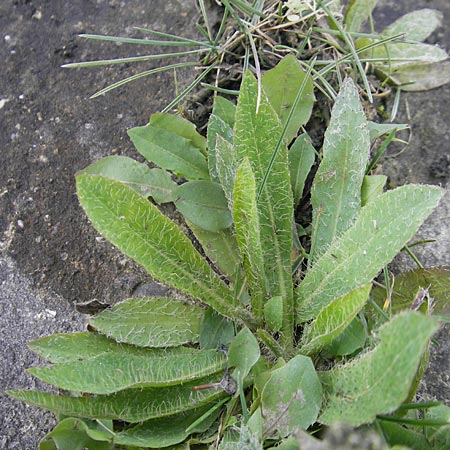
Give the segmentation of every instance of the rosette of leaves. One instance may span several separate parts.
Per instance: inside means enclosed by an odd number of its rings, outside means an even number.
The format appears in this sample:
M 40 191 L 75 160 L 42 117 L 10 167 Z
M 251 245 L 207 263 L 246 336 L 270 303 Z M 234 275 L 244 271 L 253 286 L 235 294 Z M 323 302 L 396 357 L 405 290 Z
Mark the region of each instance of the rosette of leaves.
M 305 182 L 317 155 L 307 136 L 297 131 L 308 121 L 314 99 L 312 82 L 291 55 L 262 77 L 260 84 L 249 72 L 244 76 L 237 105 L 217 96 L 204 139 L 189 122 L 177 116 L 156 113 L 145 126 L 132 129 L 129 134 L 138 151 L 157 168 L 122 157 L 110 157 L 93 164 L 76 175 L 79 200 L 95 228 L 125 254 L 141 264 L 151 276 L 181 291 L 186 299 L 162 298 L 128 299 L 90 318 L 90 332 L 50 336 L 33 342 L 30 347 L 52 364 L 29 370 L 34 376 L 60 389 L 58 394 L 35 391 L 10 391 L 14 397 L 57 413 L 61 422 L 41 443 L 40 449 L 189 448 L 259 448 L 275 446 L 295 449 L 314 439 L 305 432 L 337 423 L 383 430 L 387 443 L 399 444 L 392 427 L 409 420 L 410 428 L 402 427 L 403 445 L 426 426 L 430 433 L 421 435 L 434 449 L 448 437 L 445 406 L 433 412 L 433 420 L 412 419 L 405 401 L 410 401 L 426 361 L 427 348 L 439 325 L 427 307 L 410 308 L 414 298 L 391 317 L 373 300 L 372 281 L 410 239 L 444 194 L 440 187 L 408 185 L 383 193 L 385 179 L 367 173 L 373 126 L 365 118 L 354 83 L 345 79 L 334 105 L 311 190 L 312 222 L 302 243 L 310 241 L 308 256 L 300 242 L 295 211 L 304 196 Z M 173 202 L 198 241 L 194 244 L 176 223 L 161 212 L 158 203 Z

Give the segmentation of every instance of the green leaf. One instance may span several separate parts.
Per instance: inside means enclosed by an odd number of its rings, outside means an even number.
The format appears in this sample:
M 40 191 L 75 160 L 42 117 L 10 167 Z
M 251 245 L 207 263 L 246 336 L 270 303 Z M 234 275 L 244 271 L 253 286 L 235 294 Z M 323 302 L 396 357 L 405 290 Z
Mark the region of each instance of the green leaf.
M 417 269 L 402 273 L 396 276 L 391 297 L 391 304 L 392 312 L 395 313 L 405 309 L 410 309 L 418 292 L 419 288 L 429 289 L 429 293 L 430 297 L 434 298 L 433 309 L 435 313 L 447 315 L 450 311 L 450 266 L 438 266 L 433 268 Z M 381 306 L 383 305 L 386 297 L 386 289 L 379 287 L 374 287 L 372 294 L 375 301 Z
M 411 450 L 431 450 L 432 448 L 424 434 L 407 428 L 397 423 L 393 423 L 385 421 L 379 421 L 379 425 L 387 442 L 391 446 L 401 445 Z
M 201 349 L 219 349 L 223 347 L 227 347 L 233 339 L 235 335 L 235 328 L 233 322 L 229 321 L 215 313 L 213 309 L 209 308 L 205 313 L 200 326 L 200 339 L 199 341 Z
M 266 324 L 270 331 L 275 332 L 279 332 L 282 326 L 283 312 L 283 299 L 279 296 L 275 296 L 270 299 L 265 303 L 264 308 L 264 316 Z
M 401 131 L 409 128 L 409 125 L 405 124 L 389 124 L 379 123 L 368 121 L 369 132 L 370 136 L 370 140 L 372 144 L 376 141 L 375 140 L 384 135 L 389 133 L 394 130 Z
M 213 109 L 208 122 L 207 132 L 208 150 L 208 163 L 209 171 L 212 181 L 219 182 L 220 180 L 217 173 L 216 156 L 216 144 L 217 136 L 219 136 L 230 143 L 233 143 L 233 133 L 235 109 L 235 105 L 231 102 L 220 96 L 216 96 L 214 99 Z
M 361 206 L 361 188 L 368 160 L 370 148 L 370 141 L 367 121 L 359 99 L 358 91 L 352 80 L 348 78 L 344 81 L 331 113 L 330 123 L 326 131 L 323 149 L 323 158 L 315 175 L 311 191 L 311 203 L 313 207 L 312 229 L 313 228 L 309 265 L 311 267 L 317 259 L 331 243 L 334 239 L 348 229 L 358 216 Z
M 293 201 L 290 189 L 290 178 L 287 157 L 287 148 L 280 140 L 282 132 L 282 127 L 277 115 L 263 92 L 261 92 L 260 102 L 257 106 L 258 92 L 258 83 L 251 73 L 247 72 L 244 76 L 241 88 L 236 113 L 235 138 L 234 142 L 238 160 L 249 157 L 255 177 L 257 194 L 257 204 L 260 226 L 260 231 L 268 292 L 268 296 L 282 295 L 284 302 L 284 312 L 282 336 L 287 345 L 291 345 L 293 330 L 293 316 L 291 262 L 293 211 Z M 278 153 L 274 153 L 278 147 Z
M 341 356 L 350 355 L 358 350 L 362 349 L 367 339 L 367 334 L 365 329 L 360 320 L 356 316 L 350 323 L 344 331 L 328 345 L 325 347 L 324 351 L 325 355 L 334 357 L 337 356 Z
M 238 380 L 242 383 L 245 377 L 249 374 L 251 369 L 259 359 L 260 353 L 259 345 L 255 337 L 247 327 L 243 327 L 234 339 L 231 344 L 228 351 L 228 357 L 229 367 L 236 367 L 235 375 Z
M 288 158 L 289 156 L 289 164 L 292 190 L 294 198 L 294 206 L 298 206 L 302 197 L 305 183 L 308 175 L 315 160 L 315 150 L 307 134 L 302 134 L 296 138 L 289 151 Z
M 316 319 L 306 326 L 303 333 L 300 351 L 302 354 L 309 355 L 316 353 L 323 349 L 325 346 L 329 344 L 344 331 L 362 308 L 367 301 L 371 287 L 371 283 L 361 288 L 352 291 L 343 297 L 339 298 L 323 308 L 319 313 Z
M 227 317 L 245 320 L 246 313 L 233 306 L 233 294 L 194 248 L 191 242 L 178 228 L 175 224 L 166 217 L 152 204 L 127 187 L 117 182 L 99 176 L 89 175 L 77 175 L 77 189 L 80 202 L 95 228 L 107 239 L 119 248 L 123 253 L 142 265 L 153 277 L 199 299 Z
M 191 181 L 183 184 L 178 187 L 174 194 L 175 199 L 174 202 L 178 210 L 191 222 L 195 225 L 207 231 L 214 232 L 218 232 L 230 227 L 232 223 L 232 217 L 227 202 L 220 184 L 208 181 L 199 180 L 197 181 Z
M 433 186 L 407 185 L 382 194 L 364 207 L 356 221 L 340 238 L 336 240 L 318 260 L 295 290 L 298 324 L 317 316 L 322 308 L 354 289 L 370 282 L 385 265 L 389 263 L 401 248 L 411 239 L 425 219 L 437 205 L 444 192 L 441 188 Z
M 100 159 L 78 173 L 85 174 L 99 175 L 119 181 L 128 186 L 144 197 L 152 197 L 158 203 L 173 202 L 173 192 L 177 185 L 171 178 L 170 174 L 164 170 L 155 168 L 151 169 L 145 164 L 140 163 L 130 158 L 121 156 L 111 156 Z
M 281 437 L 296 433 L 300 429 L 306 429 L 317 420 L 322 401 L 322 388 L 313 364 L 310 358 L 301 355 L 297 355 L 280 368 L 272 371 L 270 379 L 264 386 L 261 397 L 262 414 L 265 421 L 265 433 L 277 430 Z
M 240 250 L 251 298 L 252 311 L 256 318 L 262 319 L 263 315 L 263 303 L 267 295 L 263 253 L 261 244 L 260 227 L 256 198 L 256 188 L 255 179 L 250 162 L 248 158 L 244 158 L 241 163 L 237 171 L 234 185 L 233 214 L 237 242 Z
M 443 16 L 442 12 L 432 9 L 425 8 L 425 9 L 416 10 L 402 16 L 383 30 L 381 34 L 384 36 L 394 36 L 403 33 L 405 33 L 404 39 L 419 41 L 423 41 L 429 37 L 442 23 Z
M 131 388 L 168 386 L 182 383 L 207 376 L 225 370 L 225 355 L 214 350 L 206 350 L 182 354 L 175 354 L 163 356 L 158 352 L 155 356 L 150 349 L 146 355 L 136 356 L 137 355 L 107 353 L 82 361 L 74 361 L 53 365 L 49 367 L 31 368 L 28 372 L 45 382 L 65 390 L 98 394 L 109 394 Z
M 281 60 L 274 68 L 265 72 L 261 79 L 261 83 L 269 101 L 280 119 L 283 127 L 286 123 L 290 112 L 292 108 L 298 92 L 304 82 L 306 75 L 294 55 L 288 55 Z M 301 126 L 307 123 L 311 115 L 312 109 L 315 99 L 313 92 L 314 88 L 312 79 L 309 76 L 305 83 L 304 89 L 299 102 L 287 127 L 285 137 L 288 144 L 296 136 Z
M 38 339 L 29 343 L 30 349 L 42 357 L 53 363 L 60 363 L 92 358 L 105 353 L 113 353 L 118 355 L 127 354 L 138 356 L 143 356 L 149 351 L 144 348 L 137 347 L 133 345 L 121 344 L 101 334 L 90 332 L 81 332 L 83 333 L 60 334 L 56 334 Z M 171 347 L 173 348 L 152 349 L 153 354 L 163 356 L 171 354 L 177 354 L 190 353 L 195 350 L 185 347 Z
M 429 439 L 433 446 L 433 449 L 438 450 L 444 450 L 448 448 L 450 444 L 450 407 L 446 405 L 439 405 L 428 410 L 425 418 L 428 420 L 434 420 L 439 421 L 444 423 L 447 422 L 447 425 L 438 427 L 432 427 L 428 428 L 428 433 Z
M 364 206 L 371 201 L 378 197 L 382 194 L 387 181 L 387 176 L 383 175 L 366 175 L 363 180 L 361 191 L 361 205 Z
M 437 331 L 438 327 L 437 323 L 429 317 L 413 312 L 398 314 L 378 330 L 377 337 L 378 345 L 371 351 L 354 361 L 329 371 L 320 373 L 320 377 L 325 393 L 325 403 L 319 421 L 324 424 L 330 424 L 338 422 L 356 426 L 373 421 L 377 414 L 386 414 L 393 411 L 400 406 L 407 396 L 424 350 L 430 337 Z
M 77 418 L 67 418 L 60 421 L 50 433 L 44 437 L 40 444 L 39 449 L 42 450 L 46 449 L 65 450 L 83 450 L 87 448 L 91 450 L 111 450 L 115 447 L 111 442 L 104 442 L 109 439 L 102 439 L 103 442 L 91 438 L 88 433 L 90 430 L 87 421 L 93 426 L 95 422 L 82 420 Z M 110 440 L 112 440 L 112 432 L 109 436 Z
M 121 420 L 134 423 L 156 418 L 168 416 L 195 409 L 225 396 L 223 392 L 215 389 L 193 390 L 194 386 L 218 382 L 217 375 L 209 377 L 180 385 L 166 387 L 135 389 L 124 390 L 110 395 L 103 395 L 83 397 L 66 396 L 50 394 L 45 392 L 20 390 L 8 391 L 8 395 L 30 404 L 35 405 L 66 416 L 83 417 L 98 419 L 104 419 Z
M 233 145 L 219 135 L 217 135 L 216 140 L 215 154 L 216 168 L 216 172 L 226 198 L 227 198 L 230 211 L 232 208 L 234 183 L 235 173 L 238 166 L 236 151 Z
M 207 163 L 205 155 L 190 140 L 175 133 L 149 123 L 146 126 L 136 127 L 129 130 L 128 134 L 136 148 L 147 160 L 156 164 L 162 168 L 173 172 L 178 176 L 183 176 L 188 179 L 201 179 L 208 180 L 209 178 Z
M 143 298 L 129 299 L 101 312 L 89 320 L 90 324 L 98 331 L 117 341 L 144 347 L 172 347 L 191 342 L 198 342 L 200 323 L 204 313 L 203 308 L 166 297 L 149 297 Z
M 200 150 L 202 154 L 207 155 L 206 144 L 206 138 L 197 132 L 195 125 L 191 122 L 177 115 L 165 113 L 158 113 L 156 114 L 152 114 L 150 118 L 150 124 L 155 127 L 168 131 L 191 141 L 192 145 L 193 145 Z
M 346 10 L 344 22 L 346 27 L 346 31 L 354 32 L 358 32 L 361 30 L 362 26 L 369 18 L 378 1 L 379 0 L 349 0 L 348 5 Z

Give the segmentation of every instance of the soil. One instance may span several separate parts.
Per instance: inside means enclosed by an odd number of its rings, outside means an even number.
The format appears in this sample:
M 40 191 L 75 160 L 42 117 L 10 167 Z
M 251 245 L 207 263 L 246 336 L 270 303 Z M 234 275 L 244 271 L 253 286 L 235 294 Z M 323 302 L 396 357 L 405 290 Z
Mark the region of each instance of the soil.
M 142 35 L 131 27 L 137 26 L 189 36 L 194 34 L 198 12 L 193 2 L 178 0 L 153 0 L 149 3 L 136 0 L 67 0 L 57 1 L 3 0 L 0 4 L 0 15 L 2 75 L 0 79 L 0 102 L 2 165 L 0 173 L 0 259 L 15 273 L 7 279 L 27 287 L 25 295 L 40 308 L 47 308 L 53 298 L 61 302 L 61 317 L 73 317 L 73 327 L 80 329 L 80 320 L 68 305 L 98 300 L 111 303 L 143 290 L 148 294 L 164 292 L 164 288 L 152 281 L 145 272 L 120 254 L 91 227 L 77 201 L 74 180 L 75 173 L 103 156 L 118 154 L 139 158 L 125 133 L 128 128 L 146 123 L 150 114 L 161 110 L 174 96 L 173 73 L 164 73 L 138 81 L 97 99 L 89 100 L 90 95 L 106 85 L 142 70 L 157 67 L 158 62 L 142 66 L 115 66 L 111 68 L 64 70 L 59 67 L 68 62 L 142 54 L 149 49 L 78 39 L 80 33 L 108 34 L 135 37 Z M 403 96 L 398 121 L 413 124 L 412 144 L 398 157 L 392 149 L 382 167 L 393 185 L 415 182 L 445 185 L 449 180 L 450 146 L 449 123 L 450 85 L 432 91 Z M 52 419 L 45 420 L 46 426 L 41 428 L 39 410 L 23 408 L 5 397 L 0 405 L 5 416 L 14 418 L 0 437 L 0 448 L 35 448 L 39 439 L 51 425 Z M 23 331 L 37 320 L 34 313 L 28 322 L 7 314 L 2 319 L 2 345 L 13 352 L 1 363 L 15 367 L 10 376 L 3 366 L 2 388 L 19 387 L 13 374 L 31 364 L 30 358 L 21 358 L 30 335 Z M 387 24 L 403 13 L 423 7 L 439 8 L 444 14 L 444 23 L 450 23 L 450 3 L 446 0 L 415 1 L 413 7 L 407 0 L 399 1 L 380 1 L 387 7 L 374 20 L 381 25 Z M 439 233 L 441 241 L 433 247 L 428 247 L 430 264 L 450 264 L 448 252 L 448 196 L 444 208 L 422 233 Z M 429 378 L 430 393 L 449 400 L 449 358 L 443 357 L 441 347 L 435 371 Z M 0 298 L 6 307 L 16 309 L 24 297 L 14 297 L 13 289 L 6 290 L 3 280 Z M 431 38 L 450 51 L 450 31 L 448 27 L 440 30 Z M 61 329 L 59 322 L 49 321 L 49 328 L 35 328 L 46 334 Z M 181 84 L 187 83 L 193 74 L 180 71 L 177 75 Z M 448 331 L 443 331 L 444 341 L 448 338 Z M 18 384 L 32 386 L 28 380 Z M 52 304 L 51 311 L 58 309 L 58 305 Z

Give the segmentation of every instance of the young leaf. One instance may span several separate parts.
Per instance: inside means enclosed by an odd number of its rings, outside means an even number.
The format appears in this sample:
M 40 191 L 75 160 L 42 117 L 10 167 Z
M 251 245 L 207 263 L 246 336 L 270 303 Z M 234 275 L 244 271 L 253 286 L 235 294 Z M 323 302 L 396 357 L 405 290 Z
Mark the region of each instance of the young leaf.
M 259 344 L 254 336 L 247 327 L 243 327 L 234 339 L 231 344 L 228 351 L 228 362 L 230 367 L 235 367 L 236 369 L 235 376 L 242 384 L 245 377 L 249 374 L 251 369 L 257 362 L 260 356 Z
M 324 355 L 332 357 L 350 355 L 358 350 L 362 349 L 367 339 L 367 335 L 366 330 L 359 319 L 355 317 L 340 335 L 336 338 L 328 345 L 323 349 Z
M 84 397 L 79 397 L 56 395 L 44 392 L 23 390 L 7 391 L 8 395 L 30 404 L 35 405 L 66 416 L 83 417 L 98 419 L 104 419 L 121 420 L 134 423 L 160 417 L 168 416 L 192 410 L 215 401 L 225 396 L 224 392 L 215 389 L 193 390 L 194 386 L 218 382 L 217 374 L 206 378 L 175 386 L 124 390 L 110 395 L 103 395 Z
M 147 160 L 156 164 L 162 168 L 173 172 L 177 175 L 192 180 L 201 179 L 208 180 L 209 178 L 207 162 L 204 154 L 190 140 L 175 133 L 149 123 L 146 126 L 136 127 L 129 130 L 128 134 L 136 148 Z
M 334 339 L 341 334 L 354 318 L 358 312 L 362 309 L 368 298 L 371 287 L 371 283 L 362 288 L 356 289 L 343 297 L 334 301 L 322 309 L 315 320 L 305 327 L 300 352 L 305 355 L 310 355 L 318 352 L 321 350 Z
M 200 325 L 200 337 L 199 342 L 201 350 L 212 349 L 216 350 L 224 347 L 228 347 L 235 335 L 235 327 L 233 322 L 229 321 L 215 313 L 213 309 L 209 308 L 204 315 Z
M 361 205 L 364 206 L 368 203 L 376 198 L 382 194 L 388 178 L 384 175 L 366 175 L 363 180 L 361 191 Z
M 261 79 L 261 83 L 269 101 L 280 119 L 283 126 L 284 126 L 295 101 L 297 93 L 304 82 L 306 75 L 301 68 L 299 63 L 294 55 L 288 55 L 281 60 L 274 68 L 265 72 Z M 296 136 L 301 126 L 307 123 L 310 117 L 315 99 L 313 91 L 313 80 L 309 77 L 305 82 L 303 92 L 299 102 L 288 125 L 285 137 L 287 144 Z
M 144 347 L 172 347 L 191 342 L 198 342 L 200 322 L 205 310 L 192 304 L 187 304 L 180 301 L 164 297 L 149 297 L 143 298 L 129 299 L 101 312 L 89 320 L 90 324 L 98 331 L 117 341 Z
M 373 144 L 377 138 L 389 133 L 394 130 L 401 131 L 409 128 L 409 125 L 405 124 L 389 124 L 379 123 L 368 121 L 368 123 L 370 138 L 371 143 Z
M 367 164 L 370 147 L 369 133 L 366 118 L 360 102 L 358 92 L 352 80 L 348 77 L 344 82 L 332 110 L 330 123 L 326 131 L 323 149 L 323 158 L 314 179 L 311 191 L 311 203 L 313 207 L 312 234 L 312 239 L 309 263 L 310 267 L 338 235 L 346 231 L 358 216 L 361 206 L 361 188 Z
M 234 143 L 238 160 L 248 157 L 250 161 L 255 176 L 261 240 L 268 291 L 269 296 L 281 295 L 284 302 L 284 312 L 282 336 L 288 346 L 292 340 L 293 328 L 292 279 L 291 271 L 292 230 L 293 216 L 293 201 L 290 189 L 290 179 L 287 158 L 287 148 L 280 140 L 283 127 L 263 91 L 257 106 L 258 92 L 258 85 L 256 79 L 248 71 L 244 76 L 237 105 Z
M 207 134 L 208 150 L 208 163 L 209 171 L 212 181 L 219 182 L 220 180 L 217 173 L 216 158 L 216 145 L 217 135 L 231 143 L 233 142 L 233 131 L 234 123 L 235 107 L 233 103 L 220 96 L 216 96 L 214 99 L 214 103 L 212 112 L 208 122 Z
M 400 249 L 411 239 L 425 219 L 437 205 L 444 192 L 441 188 L 433 186 L 407 185 L 382 194 L 364 207 L 356 221 L 340 238 L 335 240 L 307 274 L 295 291 L 297 311 L 297 322 L 301 323 L 317 316 L 322 308 L 354 289 L 370 282 L 385 265 L 390 262 Z
M 155 168 L 151 169 L 145 164 L 140 163 L 130 158 L 121 156 L 111 156 L 100 159 L 78 173 L 85 174 L 99 175 L 119 181 L 128 186 L 144 197 L 152 197 L 156 203 L 164 203 L 173 201 L 173 191 L 176 189 L 177 185 L 171 178 L 169 173 L 161 169 Z
M 98 394 L 110 394 L 129 388 L 169 386 L 182 383 L 207 376 L 225 370 L 225 355 L 214 350 L 206 350 L 189 353 L 161 356 L 161 352 L 155 356 L 150 349 L 146 355 L 140 355 L 105 353 L 83 361 L 73 361 L 54 365 L 47 367 L 31 368 L 28 372 L 45 382 L 65 390 Z
M 270 331 L 274 332 L 278 332 L 282 329 L 283 311 L 283 300 L 280 296 L 276 296 L 271 298 L 265 303 L 264 308 L 264 316 L 266 324 Z
M 405 33 L 404 39 L 422 42 L 426 39 L 442 24 L 443 14 L 439 11 L 427 8 L 424 9 L 416 10 L 402 16 L 383 30 L 381 34 L 384 36 L 394 36 L 403 33 Z
M 356 426 L 373 421 L 377 414 L 386 414 L 398 408 L 407 396 L 423 352 L 429 339 L 438 329 L 437 323 L 429 317 L 413 312 L 408 312 L 397 315 L 379 329 L 377 336 L 378 344 L 374 349 L 355 361 L 319 374 L 325 392 L 325 403 L 318 421 L 324 424 L 330 424 L 338 422 Z
M 233 209 L 233 215 L 237 241 L 241 254 L 251 296 L 252 311 L 256 318 L 262 319 L 263 315 L 263 303 L 267 296 L 263 254 L 260 236 L 260 227 L 256 199 L 256 188 L 254 175 L 248 158 L 244 158 L 241 163 L 236 173 L 234 188 Z
M 306 179 L 315 161 L 315 150 L 307 134 L 302 134 L 296 138 L 289 151 L 288 155 L 292 190 L 294 199 L 294 206 L 298 206 L 302 197 Z
M 264 387 L 261 396 L 262 413 L 265 423 L 264 429 L 266 433 L 273 433 L 276 429 L 281 437 L 296 433 L 300 429 L 307 429 L 318 417 L 322 401 L 322 388 L 313 364 L 310 358 L 301 355 L 297 355 L 281 368 L 273 370 L 270 378 Z
M 378 0 L 349 0 L 346 11 L 344 23 L 347 31 L 353 32 L 359 32 L 366 21 L 371 16 L 372 12 L 376 5 Z
M 156 207 L 129 188 L 117 182 L 99 176 L 89 175 L 77 175 L 77 189 L 80 202 L 96 229 L 124 253 L 139 263 L 154 277 L 204 302 L 226 317 L 243 320 L 250 315 L 233 305 L 233 293 L 220 279 L 195 249 L 189 239 L 179 230 L 177 226 L 160 212 Z
M 175 198 L 174 202 L 178 210 L 191 222 L 195 225 L 207 231 L 214 232 L 219 232 L 230 227 L 232 223 L 232 219 L 223 190 L 219 184 L 213 182 L 201 180 L 187 182 L 179 186 L 174 193 Z

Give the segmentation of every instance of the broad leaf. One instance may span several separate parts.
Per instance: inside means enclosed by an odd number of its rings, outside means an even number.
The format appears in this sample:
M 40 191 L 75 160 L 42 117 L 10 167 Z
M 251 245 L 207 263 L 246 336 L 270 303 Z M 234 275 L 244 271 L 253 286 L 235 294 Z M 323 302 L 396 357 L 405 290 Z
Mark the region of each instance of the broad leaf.
M 305 327 L 300 350 L 301 354 L 310 355 L 316 353 L 323 349 L 326 345 L 330 343 L 346 329 L 358 312 L 362 309 L 368 298 L 371 287 L 370 284 L 353 291 L 343 297 L 336 300 L 322 309 L 315 320 Z
M 388 178 L 384 175 L 366 175 L 363 180 L 361 191 L 361 205 L 364 206 L 368 203 L 376 198 L 382 194 Z
M 201 179 L 208 180 L 209 178 L 207 163 L 205 155 L 188 139 L 179 135 L 172 131 L 150 124 L 143 126 L 129 129 L 128 134 L 136 148 L 147 160 L 156 164 L 162 168 L 173 172 L 178 176 L 183 176 L 189 180 Z
M 340 335 L 324 348 L 323 352 L 328 357 L 343 356 L 350 355 L 364 347 L 367 339 L 367 332 L 360 320 L 356 316 Z
M 223 348 L 227 348 L 235 335 L 235 327 L 233 322 L 229 321 L 215 313 L 213 309 L 209 308 L 205 313 L 200 326 L 200 338 L 199 343 L 201 349 L 212 349 L 217 350 Z
M 109 394 L 130 388 L 169 386 L 182 383 L 207 376 L 225 370 L 225 355 L 214 350 L 199 351 L 180 355 L 176 354 L 163 356 L 159 353 L 155 356 L 150 349 L 146 355 L 137 356 L 128 354 L 119 354 L 107 353 L 85 360 L 57 364 L 52 366 L 28 369 L 30 373 L 45 382 L 65 390 L 97 394 Z
M 264 387 L 261 396 L 262 413 L 265 423 L 264 429 L 272 432 L 276 429 L 281 437 L 296 433 L 300 429 L 306 429 L 317 420 L 322 401 L 322 388 L 317 374 L 310 358 L 301 355 L 297 355 L 281 368 L 272 371 L 271 377 Z
M 442 24 L 443 14 L 439 11 L 426 8 L 424 9 L 416 10 L 402 16 L 383 30 L 381 34 L 385 36 L 393 36 L 404 33 L 404 39 L 419 41 L 423 41 L 433 33 Z
M 254 335 L 250 332 L 248 328 L 244 327 L 237 335 L 232 342 L 229 348 L 228 355 L 230 367 L 235 367 L 234 377 L 243 387 L 243 379 L 249 374 L 251 369 L 259 359 L 260 353 L 259 345 Z
M 227 317 L 245 319 L 245 312 L 238 311 L 233 305 L 233 294 L 220 279 L 195 249 L 190 241 L 173 222 L 163 215 L 156 207 L 129 188 L 115 181 L 92 175 L 78 175 L 77 180 L 77 189 L 80 202 L 94 226 L 103 236 L 114 244 L 125 254 L 139 263 L 154 277 L 206 303 Z
M 429 317 L 413 312 L 399 314 L 394 317 L 386 324 L 380 328 L 377 334 L 378 345 L 371 351 L 353 362 L 319 374 L 324 388 L 325 403 L 318 421 L 325 424 L 330 424 L 338 422 L 356 426 L 373 421 L 377 414 L 387 414 L 398 408 L 408 395 L 410 385 L 414 377 L 424 350 L 430 337 L 437 331 L 438 327 L 437 323 Z
M 208 163 L 209 171 L 212 181 L 219 182 L 220 180 L 217 173 L 216 156 L 216 145 L 217 135 L 231 143 L 233 142 L 233 131 L 234 123 L 235 107 L 233 103 L 220 96 L 216 96 L 214 99 L 213 109 L 210 117 L 208 121 L 207 135 L 208 147 Z
M 302 197 L 306 179 L 315 161 L 315 150 L 307 134 L 299 135 L 290 148 L 288 156 L 292 190 L 294 199 L 294 206 L 298 206 Z
M 121 420 L 134 423 L 156 418 L 163 417 L 191 410 L 215 401 L 226 394 L 215 389 L 193 390 L 194 386 L 211 383 L 219 381 L 217 375 L 184 384 L 167 387 L 135 389 L 124 390 L 114 394 L 83 397 L 64 396 L 36 391 L 8 391 L 8 394 L 15 398 L 66 416 L 83 417 L 98 419 L 104 419 Z
M 278 332 L 282 329 L 283 311 L 283 300 L 280 296 L 276 296 L 271 298 L 265 303 L 264 308 L 264 317 L 266 324 L 270 331 L 274 332 Z
M 260 230 L 260 226 L 256 201 L 256 188 L 254 175 L 248 158 L 244 158 L 237 171 L 234 186 L 233 215 L 237 242 L 240 250 L 251 298 L 252 311 L 256 318 L 262 319 L 263 315 L 263 303 L 267 296 L 263 254 L 261 243 Z
M 285 135 L 286 142 L 289 143 L 297 134 L 301 126 L 307 123 L 311 115 L 313 104 L 315 100 L 313 92 L 314 88 L 312 79 L 309 77 L 305 80 L 306 76 L 295 56 L 289 54 L 279 62 L 276 67 L 265 72 L 261 79 L 261 83 L 269 101 L 280 119 L 283 126 L 286 124 L 289 114 L 293 107 L 299 89 L 304 85 L 301 97 L 288 125 Z
M 133 189 L 141 195 L 145 197 L 151 197 L 158 203 L 173 202 L 173 191 L 176 189 L 177 185 L 171 178 L 169 173 L 161 169 L 155 168 L 151 169 L 145 164 L 140 163 L 130 158 L 121 156 L 110 156 L 97 161 L 81 171 L 80 174 L 86 174 L 99 175 L 119 181 Z
M 261 240 L 268 291 L 269 296 L 281 295 L 284 301 L 283 339 L 292 340 L 293 320 L 291 262 L 292 238 L 293 207 L 286 147 L 280 140 L 282 132 L 282 126 L 276 114 L 265 95 L 262 91 L 259 105 L 257 105 L 258 95 L 258 85 L 256 79 L 248 71 L 244 76 L 237 105 L 234 143 L 238 160 L 249 158 L 255 176 Z
M 351 31 L 358 32 L 361 30 L 363 24 L 368 20 L 372 13 L 372 12 L 376 5 L 378 0 L 349 0 L 346 11 L 344 23 L 347 31 Z
M 89 320 L 90 324 L 98 331 L 117 341 L 144 347 L 172 347 L 191 342 L 198 342 L 200 323 L 205 310 L 199 307 L 166 297 L 149 297 L 143 298 L 129 299 L 101 312 Z
M 344 81 L 331 113 L 331 120 L 325 134 L 323 149 L 323 158 L 315 175 L 311 191 L 311 203 L 313 207 L 312 234 L 312 240 L 309 263 L 310 267 L 338 235 L 346 231 L 358 216 L 361 206 L 361 188 L 368 160 L 370 148 L 370 142 L 367 121 L 359 99 L 358 91 L 349 77 Z
M 370 282 L 385 265 L 389 263 L 402 247 L 411 239 L 425 219 L 437 205 L 444 192 L 441 188 L 433 186 L 407 185 L 382 194 L 364 207 L 356 221 L 339 239 L 335 240 L 307 274 L 295 291 L 298 324 L 317 316 L 322 308 L 354 289 Z
M 174 193 L 175 198 L 174 202 L 177 208 L 185 217 L 189 221 L 195 225 L 207 231 L 214 232 L 218 232 L 230 227 L 232 223 L 232 217 L 228 207 L 226 198 L 220 185 L 209 181 L 199 180 L 185 183 L 179 186 Z

